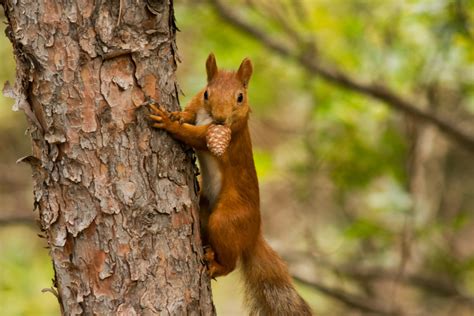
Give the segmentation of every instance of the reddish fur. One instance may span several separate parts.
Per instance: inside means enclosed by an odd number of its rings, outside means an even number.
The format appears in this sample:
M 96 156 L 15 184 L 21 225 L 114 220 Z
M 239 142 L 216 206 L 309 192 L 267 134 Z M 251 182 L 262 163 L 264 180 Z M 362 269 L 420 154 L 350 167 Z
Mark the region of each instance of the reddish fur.
M 245 59 L 237 72 L 229 72 L 218 70 L 214 55 L 211 54 L 206 63 L 208 85 L 193 98 L 183 112 L 168 113 L 152 105 L 153 115 L 149 116 L 156 122 L 154 126 L 168 131 L 173 137 L 190 145 L 200 152 L 206 152 L 206 131 L 210 124 L 195 126 L 198 112 L 205 110 L 214 122 L 219 121 L 232 129 L 231 141 L 225 153 L 217 159 L 219 171 L 223 175 L 219 194 L 214 205 L 210 205 L 210 197 L 201 191 L 200 203 L 204 242 L 210 245 L 205 255 L 211 278 L 226 275 L 235 269 L 237 261 L 241 259 L 247 287 L 247 298 L 251 306 L 251 315 L 312 315 L 309 307 L 294 289 L 285 264 L 265 241 L 262 235 L 258 181 L 253 159 L 251 139 L 248 127 L 249 107 L 247 97 L 247 87 L 252 71 L 251 60 Z M 239 93 L 243 93 L 243 102 L 236 102 Z M 207 89 L 208 101 L 204 100 L 204 93 Z

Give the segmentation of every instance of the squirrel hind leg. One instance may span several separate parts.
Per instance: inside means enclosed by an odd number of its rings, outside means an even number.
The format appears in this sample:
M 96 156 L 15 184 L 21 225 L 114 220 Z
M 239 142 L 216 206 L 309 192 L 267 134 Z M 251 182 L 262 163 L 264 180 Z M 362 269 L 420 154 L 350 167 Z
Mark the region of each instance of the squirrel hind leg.
M 204 259 L 208 268 L 208 273 L 211 278 L 213 278 L 226 275 L 235 269 L 236 264 L 236 260 L 232 262 L 227 262 L 226 266 L 221 264 L 216 260 L 216 255 L 214 251 L 210 246 L 204 248 Z
M 227 205 L 221 204 L 211 211 L 208 224 L 208 233 L 210 245 L 215 253 L 215 258 L 210 266 L 214 266 L 215 276 L 223 276 L 233 271 L 236 267 L 237 261 L 242 254 L 248 242 L 244 235 L 240 233 L 238 227 L 243 227 L 242 221 L 229 217 L 229 213 L 225 211 Z

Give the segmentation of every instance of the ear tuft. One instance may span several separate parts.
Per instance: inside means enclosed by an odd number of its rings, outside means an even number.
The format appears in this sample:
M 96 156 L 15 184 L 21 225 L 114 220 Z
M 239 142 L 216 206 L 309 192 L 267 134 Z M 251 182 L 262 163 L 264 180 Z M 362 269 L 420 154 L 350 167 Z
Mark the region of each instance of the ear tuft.
M 245 58 L 242 62 L 237 72 L 237 76 L 246 88 L 247 87 L 251 76 L 253 71 L 253 68 L 252 63 L 249 58 Z
M 209 82 L 214 78 L 218 71 L 216 60 L 216 59 L 213 53 L 210 53 L 208 57 L 206 62 L 207 80 Z

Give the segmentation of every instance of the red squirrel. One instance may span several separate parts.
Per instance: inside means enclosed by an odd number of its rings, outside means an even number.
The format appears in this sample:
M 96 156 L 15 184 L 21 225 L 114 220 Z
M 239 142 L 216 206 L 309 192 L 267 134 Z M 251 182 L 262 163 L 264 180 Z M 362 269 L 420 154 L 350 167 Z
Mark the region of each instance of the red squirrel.
M 248 102 L 247 88 L 253 69 L 251 61 L 247 59 L 243 60 L 237 72 L 224 71 L 218 69 L 215 57 L 211 52 L 206 62 L 207 78 L 207 86 L 194 97 L 182 112 L 174 112 L 170 113 L 154 104 L 150 104 L 153 127 L 165 130 L 174 138 L 189 145 L 195 149 L 198 157 L 202 179 L 200 198 L 200 212 L 203 240 L 205 247 L 204 259 L 207 265 L 210 277 L 224 276 L 234 270 L 239 259 L 241 263 L 245 281 L 246 297 L 250 306 L 250 315 L 312 315 L 311 310 L 306 302 L 297 294 L 285 264 L 264 239 L 262 233 L 258 181 L 253 158 L 252 147 L 248 124 L 250 110 Z M 231 141 L 223 155 L 217 156 L 211 154 L 206 143 L 206 132 L 212 124 L 222 124 L 231 129 Z

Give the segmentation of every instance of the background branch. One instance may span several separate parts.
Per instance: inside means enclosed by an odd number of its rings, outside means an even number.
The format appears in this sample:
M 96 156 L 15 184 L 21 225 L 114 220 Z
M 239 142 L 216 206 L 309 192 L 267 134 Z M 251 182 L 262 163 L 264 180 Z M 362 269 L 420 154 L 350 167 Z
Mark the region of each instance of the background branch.
M 299 252 L 289 253 L 284 254 L 285 261 L 294 263 L 299 262 L 305 262 L 306 266 L 311 264 L 328 269 L 337 275 L 342 275 L 365 283 L 377 281 L 392 281 L 398 283 L 402 283 L 408 286 L 412 286 L 427 292 L 470 306 L 474 306 L 474 297 L 465 294 L 465 290 L 439 278 L 432 277 L 418 273 L 401 273 L 397 271 L 381 268 L 364 268 L 356 265 L 344 266 L 337 265 L 323 260 L 311 254 Z M 311 283 L 316 283 L 313 281 L 307 281 Z
M 1 216 L 0 219 L 0 227 L 4 226 L 15 225 L 20 225 L 37 226 L 37 223 L 33 216 L 21 215 L 9 215 L 7 216 Z
M 307 49 L 302 51 L 293 49 L 272 37 L 268 36 L 266 32 L 240 17 L 232 10 L 225 5 L 219 0 L 209 0 L 220 17 L 236 28 L 257 40 L 269 49 L 282 56 L 291 58 L 295 60 L 308 72 L 313 75 L 318 76 L 335 85 L 368 96 L 385 103 L 393 109 L 410 116 L 420 121 L 434 125 L 442 132 L 452 140 L 469 150 L 474 152 L 474 136 L 459 128 L 456 123 L 431 111 L 424 110 L 425 106 L 412 101 L 383 85 L 375 83 L 367 83 L 359 80 L 340 70 L 334 65 L 329 65 L 326 61 L 323 63 L 318 60 L 315 50 Z
M 377 304 L 372 302 L 367 299 L 349 293 L 343 290 L 327 286 L 317 281 L 307 279 L 299 276 L 293 275 L 293 278 L 297 281 L 303 284 L 311 287 L 315 289 L 321 293 L 337 300 L 349 307 L 357 309 L 366 313 L 381 315 L 402 315 L 401 311 L 393 310 L 387 310 Z
M 349 268 L 337 268 L 337 271 L 347 276 L 365 281 L 378 280 L 391 280 L 420 288 L 422 289 L 438 295 L 465 303 L 474 307 L 474 298 L 464 294 L 463 291 L 449 283 L 442 280 L 428 277 L 420 274 L 404 273 L 401 274 L 396 271 L 392 271 L 384 269 L 363 269 L 355 267 Z

